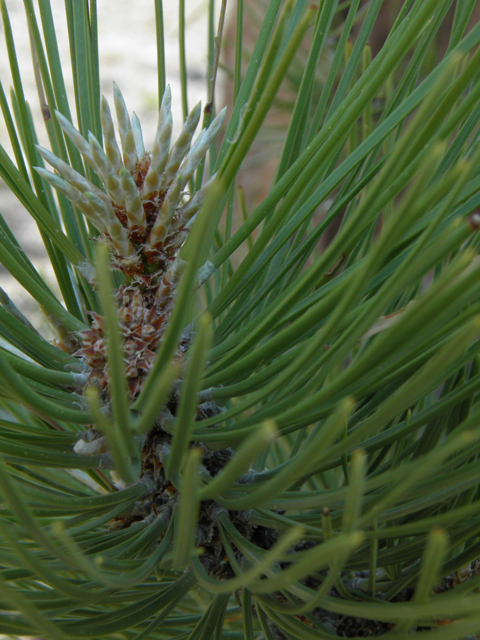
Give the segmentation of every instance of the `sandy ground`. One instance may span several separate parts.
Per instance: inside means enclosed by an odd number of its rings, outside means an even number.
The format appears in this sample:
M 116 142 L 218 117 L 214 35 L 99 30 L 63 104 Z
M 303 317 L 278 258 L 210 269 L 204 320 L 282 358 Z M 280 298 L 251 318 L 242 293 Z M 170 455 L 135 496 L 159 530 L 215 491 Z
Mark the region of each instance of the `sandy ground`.
M 154 1 L 150 0 L 99 0 L 99 48 L 101 75 L 101 90 L 112 103 L 113 80 L 120 86 L 130 111 L 136 112 L 142 124 L 146 146 L 151 148 L 157 120 L 158 101 Z M 200 99 L 205 104 L 207 92 L 206 64 L 207 56 L 207 0 L 186 0 L 186 41 L 189 87 L 188 100 L 191 109 Z M 5 217 L 22 246 L 44 277 L 55 287 L 54 277 L 44 251 L 35 223 L 0 179 L 0 212 Z M 40 142 L 48 146 L 39 107 L 32 69 L 29 39 L 22 0 L 6 0 L 14 34 L 25 93 L 32 109 Z M 177 133 L 182 123 L 178 44 L 178 0 L 166 0 L 164 4 L 165 33 L 166 39 L 167 81 L 171 84 L 174 101 L 174 126 Z M 73 113 L 73 92 L 66 22 L 64 12 L 64 0 L 51 0 L 60 51 Z M 22 309 L 35 313 L 35 302 L 24 292 L 0 265 L 0 285 Z M 0 38 L 0 79 L 7 94 L 12 84 L 7 54 L 2 34 Z M 0 143 L 10 152 L 10 145 L 3 121 L 0 125 Z M 223 95 L 220 83 L 218 95 Z

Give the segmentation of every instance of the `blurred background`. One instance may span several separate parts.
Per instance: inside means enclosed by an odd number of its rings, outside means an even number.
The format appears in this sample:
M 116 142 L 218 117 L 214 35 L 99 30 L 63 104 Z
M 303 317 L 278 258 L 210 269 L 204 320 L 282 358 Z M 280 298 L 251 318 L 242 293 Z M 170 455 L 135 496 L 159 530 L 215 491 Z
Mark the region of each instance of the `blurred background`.
M 308 55 L 309 41 L 307 37 L 288 73 L 281 91 L 276 101 L 275 108 L 270 112 L 262 132 L 244 165 L 245 169 L 240 178 L 244 189 L 248 209 L 252 210 L 266 195 L 270 189 L 292 111 L 296 94 L 300 86 L 302 72 Z M 244 48 L 243 61 L 247 64 L 261 26 L 269 0 L 245 0 L 244 21 Z M 369 42 L 373 58 L 382 47 L 405 0 L 385 0 L 379 13 Z M 347 16 L 350 2 L 341 0 L 338 5 L 340 9 L 335 17 L 333 34 L 317 69 L 316 92 L 320 96 L 322 86 L 329 69 L 329 63 L 333 56 L 343 23 Z M 456 4 L 463 0 L 457 0 L 451 7 L 441 28 L 438 37 L 427 61 L 427 67 L 422 70 L 422 77 L 444 56 L 453 22 Z M 235 12 L 231 11 L 223 51 L 226 69 L 233 69 L 235 53 Z M 361 27 L 363 18 L 372 4 L 372 0 L 362 0 L 353 33 L 354 38 Z M 470 25 L 475 24 L 480 20 L 480 0 L 478 0 L 470 21 Z M 233 83 L 227 79 L 226 87 L 227 91 L 226 103 L 231 104 L 233 93 Z M 258 165 L 262 166 L 263 177 L 259 179 Z M 396 78 L 403 72 L 399 68 Z M 341 78 L 342 66 L 337 79 Z

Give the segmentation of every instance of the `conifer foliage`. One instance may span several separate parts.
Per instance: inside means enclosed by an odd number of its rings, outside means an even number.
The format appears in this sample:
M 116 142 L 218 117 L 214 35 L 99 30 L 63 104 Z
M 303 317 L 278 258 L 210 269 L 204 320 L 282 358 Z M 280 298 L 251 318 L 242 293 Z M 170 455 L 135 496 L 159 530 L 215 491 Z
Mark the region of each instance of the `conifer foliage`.
M 0 176 L 19 202 L 19 213 L 36 221 L 58 285 L 55 293 L 0 215 L 0 262 L 41 307 L 56 336 L 53 341 L 0 289 L 0 633 L 53 639 L 309 640 L 380 635 L 399 640 L 420 632 L 424 640 L 459 640 L 480 635 L 480 403 L 480 212 L 480 24 L 475 23 L 476 0 L 406 0 L 399 2 L 383 47 L 373 57 L 368 42 L 387 0 L 268 0 L 253 52 L 243 45 L 244 0 L 231 9 L 235 27 L 232 108 L 225 109 L 216 89 L 226 5 L 222 1 L 217 34 L 210 19 L 207 103 L 188 112 L 178 138 L 173 139 L 172 97 L 165 60 L 162 0 L 154 0 L 158 54 L 158 126 L 153 141 L 144 140 L 139 118 L 129 112 L 118 85 L 114 86 L 114 110 L 100 93 L 96 0 L 65 0 L 71 60 L 60 59 L 50 0 L 24 0 L 49 148 L 41 147 L 26 98 L 6 1 L 0 0 L 2 23 L 14 86 L 0 88 L 0 105 L 12 152 L 0 147 Z M 241 171 L 260 143 L 268 149 L 269 116 L 282 110 L 288 117 L 276 172 L 263 200 L 250 210 L 243 197 Z M 180 0 L 179 41 L 184 107 L 188 90 L 185 60 L 185 0 Z M 76 96 L 68 102 L 62 70 L 71 63 Z M 295 88 L 292 104 L 284 99 L 286 86 Z

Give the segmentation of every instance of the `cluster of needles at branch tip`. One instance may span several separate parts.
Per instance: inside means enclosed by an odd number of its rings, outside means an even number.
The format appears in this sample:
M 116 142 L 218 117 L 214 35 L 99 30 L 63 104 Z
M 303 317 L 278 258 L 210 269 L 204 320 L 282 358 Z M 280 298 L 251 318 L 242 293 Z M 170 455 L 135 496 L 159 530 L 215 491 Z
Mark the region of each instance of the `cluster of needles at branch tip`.
M 162 102 L 152 152 L 145 151 L 140 123 L 135 115 L 130 119 L 122 94 L 115 84 L 114 99 L 120 137 L 118 146 L 108 101 L 102 96 L 101 111 L 104 148 L 91 132 L 87 141 L 63 115 L 56 114 L 61 127 L 99 178 L 105 189 L 100 189 L 46 149 L 37 147 L 45 160 L 55 169 L 55 174 L 37 166 L 39 174 L 78 208 L 100 233 L 96 240 L 107 244 L 113 256 L 112 267 L 124 274 L 126 282 L 116 292 L 118 319 L 122 335 L 125 372 L 131 402 L 137 397 L 152 366 L 175 300 L 175 293 L 185 265 L 178 255 L 215 176 L 192 196 L 186 196 L 186 187 L 225 120 L 226 108 L 191 142 L 200 118 L 200 103 L 190 113 L 176 142 L 171 146 L 172 131 L 171 92 L 167 86 Z M 165 420 L 174 418 L 178 405 L 178 394 L 172 392 L 169 403 L 143 440 L 140 480 L 150 487 L 147 496 L 134 505 L 131 513 L 115 519 L 113 527 L 122 529 L 140 521 L 146 521 L 163 516 L 170 519 L 178 493 L 166 474 L 163 460 L 170 447 L 171 436 L 163 427 Z M 106 404 L 109 400 L 109 376 L 104 317 L 91 311 L 91 327 L 79 335 L 81 346 L 72 354 L 86 363 L 89 373 L 89 385 L 97 388 Z M 196 542 L 203 550 L 201 560 L 210 575 L 232 576 L 213 516 L 212 501 L 207 501 L 202 508 Z M 112 464 L 105 438 L 93 427 L 76 443 L 75 450 L 80 455 L 106 454 L 105 466 Z M 233 454 L 229 448 L 212 451 L 201 445 L 203 467 L 213 478 L 225 465 Z M 214 402 L 206 402 L 198 405 L 196 420 L 211 418 L 221 411 Z M 180 362 L 190 345 L 189 336 L 184 336 L 177 348 L 177 358 Z M 276 535 L 272 529 L 274 536 L 264 548 L 269 548 Z M 264 528 L 258 527 L 257 538 Z
M 117 142 L 111 113 L 107 100 L 102 96 L 101 111 L 104 148 L 91 132 L 87 141 L 64 116 L 57 112 L 56 116 L 65 134 L 72 141 L 103 184 L 104 190 L 100 189 L 46 149 L 39 147 L 39 151 L 56 173 L 37 167 L 39 174 L 78 208 L 101 234 L 97 240 L 107 243 L 113 254 L 113 267 L 124 274 L 126 282 L 117 291 L 118 316 L 124 340 L 124 352 L 129 390 L 132 399 L 137 396 L 152 365 L 158 345 L 165 330 L 175 297 L 175 292 L 185 266 L 179 252 L 214 180 L 214 176 L 192 196 L 187 195 L 188 184 L 222 125 L 227 109 L 222 110 L 207 129 L 203 129 L 192 145 L 192 139 L 200 119 L 201 107 L 198 103 L 188 117 L 176 142 L 171 146 L 172 135 L 171 90 L 167 86 L 162 102 L 152 152 L 145 151 L 141 126 L 135 113 L 131 120 L 119 88 L 114 85 L 114 99 L 120 137 L 120 147 Z M 92 326 L 80 336 L 82 344 L 75 354 L 89 366 L 91 382 L 108 395 L 108 378 L 103 318 L 92 311 Z M 187 346 L 183 343 L 178 357 Z

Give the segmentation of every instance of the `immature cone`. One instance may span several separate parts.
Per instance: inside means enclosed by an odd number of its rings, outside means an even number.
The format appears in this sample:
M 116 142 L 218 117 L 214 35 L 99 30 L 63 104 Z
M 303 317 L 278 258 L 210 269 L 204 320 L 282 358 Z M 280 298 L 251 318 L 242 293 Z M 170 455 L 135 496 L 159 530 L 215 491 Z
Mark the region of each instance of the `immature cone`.
M 191 197 L 186 195 L 185 189 L 223 123 L 226 111 L 222 111 L 190 146 L 202 112 L 199 104 L 191 111 L 175 144 L 170 148 L 172 131 L 171 92 L 168 86 L 163 97 L 152 153 L 145 150 L 140 123 L 135 113 L 131 121 L 121 91 L 114 85 L 114 100 L 120 135 L 120 146 L 117 141 L 110 109 L 106 99 L 102 96 L 101 113 L 104 147 L 90 132 L 87 141 L 63 115 L 57 113 L 57 118 L 64 132 L 76 146 L 86 162 L 96 173 L 105 188 L 101 190 L 49 151 L 39 147 L 40 154 L 55 170 L 55 174 L 37 167 L 41 176 L 66 197 L 88 218 L 111 248 L 114 258 L 113 266 L 125 274 L 128 284 L 118 290 L 119 321 L 124 338 L 125 363 L 130 393 L 133 398 L 140 390 L 142 382 L 152 365 L 156 350 L 166 326 L 183 266 L 178 253 L 188 234 L 193 219 L 203 202 L 212 180 Z M 74 354 L 84 359 L 91 369 L 91 376 L 100 388 L 108 394 L 108 378 L 102 317 L 93 313 L 91 329 L 83 334 L 83 346 Z

